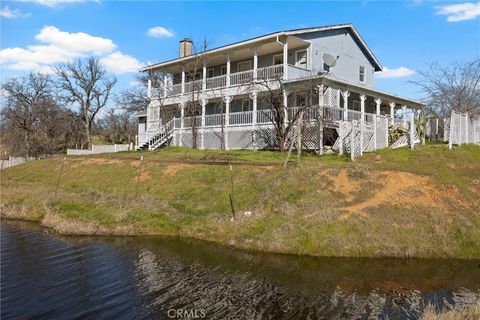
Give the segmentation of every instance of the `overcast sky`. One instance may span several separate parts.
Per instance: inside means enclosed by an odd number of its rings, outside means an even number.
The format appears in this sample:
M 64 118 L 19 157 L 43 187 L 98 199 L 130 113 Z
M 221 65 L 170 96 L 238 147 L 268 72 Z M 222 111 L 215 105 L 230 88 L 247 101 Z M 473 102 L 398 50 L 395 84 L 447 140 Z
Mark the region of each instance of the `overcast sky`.
M 212 48 L 274 31 L 352 22 L 384 67 L 384 74 L 377 74 L 376 88 L 413 98 L 421 98 L 420 92 L 407 81 L 415 78 L 418 70 L 424 69 L 428 63 L 435 62 L 446 65 L 455 60 L 466 61 L 480 57 L 480 2 L 397 1 L 289 2 L 200 2 L 124 1 L 40 0 L 1 1 L 1 49 L 0 53 L 1 81 L 31 71 L 49 72 L 51 66 L 80 57 L 93 55 L 99 58 L 106 68 L 118 77 L 117 91 L 131 85 L 139 68 L 143 65 L 175 58 L 178 53 L 178 41 L 186 36 L 195 39 L 208 38 Z

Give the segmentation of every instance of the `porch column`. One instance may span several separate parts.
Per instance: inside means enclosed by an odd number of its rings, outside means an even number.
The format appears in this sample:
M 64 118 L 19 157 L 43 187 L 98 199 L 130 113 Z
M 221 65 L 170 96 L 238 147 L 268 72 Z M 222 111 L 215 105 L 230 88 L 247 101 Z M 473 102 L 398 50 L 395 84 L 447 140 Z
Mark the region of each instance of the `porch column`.
M 231 100 L 232 102 L 232 97 L 230 96 L 225 96 L 224 95 L 223 100 L 225 103 L 225 128 L 224 132 L 225 136 L 224 135 L 225 143 L 225 149 L 227 150 L 229 149 L 228 142 L 228 132 L 229 122 L 230 104 Z
M 258 47 L 254 47 L 253 52 L 254 56 L 253 57 L 253 79 L 256 80 L 257 78 L 258 61 L 257 48 Z
M 360 155 L 363 155 L 363 151 L 364 147 L 363 142 L 363 134 L 365 125 L 365 102 L 366 98 L 367 98 L 365 94 L 362 94 L 358 97 L 360 98 L 361 106 L 361 111 L 360 130 Z
M 284 123 L 285 129 L 288 125 L 289 120 L 288 117 L 288 92 L 285 90 L 283 90 L 282 95 L 283 93 L 283 97 L 284 115 Z
M 395 106 L 395 102 L 389 102 L 390 110 L 391 125 L 393 126 L 394 124 Z
M 256 144 L 256 133 L 257 113 L 257 91 L 256 93 L 255 91 L 250 94 L 250 98 L 252 99 L 252 145 L 254 150 L 256 150 L 257 149 Z
M 231 65 L 230 56 L 227 56 L 226 67 L 226 87 L 229 87 L 230 85 L 230 81 Z
M 151 98 L 152 94 L 152 84 L 151 79 L 148 79 L 147 88 L 147 97 L 150 98 Z
M 403 106 L 402 107 L 402 113 L 403 123 L 403 127 L 406 128 L 408 122 L 406 117 L 407 113 L 407 106 L 405 105 Z
M 206 106 L 208 102 L 208 99 L 204 98 L 201 101 L 201 140 L 201 149 L 204 149 L 204 139 L 205 121 L 205 112 Z
M 179 146 L 182 147 L 183 145 L 183 137 L 185 113 L 185 108 L 186 104 L 187 103 L 183 102 L 179 104 L 181 113 L 180 121 L 181 119 L 180 125 L 180 129 Z
M 350 96 L 350 92 L 347 90 L 342 92 L 343 100 L 344 100 L 343 103 L 343 120 L 348 120 L 348 97 Z
M 288 36 L 285 36 L 285 38 L 283 46 L 283 68 L 284 80 L 288 80 Z
M 202 91 L 205 91 L 206 89 L 206 78 L 207 74 L 206 63 L 204 60 L 203 64 L 203 68 L 202 81 Z
M 319 99 L 318 104 L 319 108 L 318 109 L 319 114 L 318 119 L 319 123 L 318 140 L 319 151 L 319 155 L 323 155 L 323 132 L 324 128 L 323 128 L 324 102 L 324 93 L 325 87 L 322 83 L 322 85 L 318 85 L 318 95 Z
M 181 93 L 184 94 L 185 90 L 185 72 L 184 67 L 182 67 L 181 80 Z
M 167 96 L 168 77 L 168 73 L 165 71 L 163 74 L 163 84 L 164 88 L 163 93 L 163 97 L 166 98 Z
M 380 98 L 376 98 L 378 99 L 375 99 L 376 107 L 376 115 L 380 115 L 380 111 L 382 100 Z
M 340 89 L 337 89 L 336 102 L 336 107 L 341 108 L 340 102 L 341 98 L 340 100 L 342 92 Z M 331 88 L 330 90 L 332 90 Z

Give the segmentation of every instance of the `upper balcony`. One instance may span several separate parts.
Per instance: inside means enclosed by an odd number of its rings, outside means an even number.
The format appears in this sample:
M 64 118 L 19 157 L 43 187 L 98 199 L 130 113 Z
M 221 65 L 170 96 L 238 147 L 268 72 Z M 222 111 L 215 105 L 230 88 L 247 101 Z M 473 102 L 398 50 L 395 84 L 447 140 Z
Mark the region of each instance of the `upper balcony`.
M 148 95 L 152 98 L 167 99 L 167 103 L 174 103 L 193 93 L 204 93 L 208 95 L 218 90 L 222 91 L 232 89 L 236 89 L 269 81 L 279 80 L 283 81 L 306 77 L 312 74 L 313 69 L 311 46 L 309 41 L 293 36 L 280 36 L 276 36 L 235 46 L 235 48 L 222 48 L 195 55 L 180 58 L 153 67 L 145 71 L 158 73 L 161 81 L 154 86 L 150 80 L 148 86 Z

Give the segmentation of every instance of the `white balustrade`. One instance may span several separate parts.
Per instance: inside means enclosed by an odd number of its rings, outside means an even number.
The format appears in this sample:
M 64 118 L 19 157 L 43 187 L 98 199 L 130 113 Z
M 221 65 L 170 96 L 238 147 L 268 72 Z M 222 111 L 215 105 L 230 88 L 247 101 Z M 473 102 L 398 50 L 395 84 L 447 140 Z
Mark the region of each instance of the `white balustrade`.
M 253 70 L 246 70 L 248 71 L 238 72 L 230 74 L 230 84 L 231 86 L 245 84 L 251 83 L 253 80 Z
M 251 124 L 252 122 L 253 112 L 251 111 L 247 111 L 249 112 L 242 112 L 230 113 L 229 116 L 229 124 L 230 126 L 234 125 L 238 125 Z
M 222 76 L 217 76 L 209 78 L 206 79 L 206 87 L 207 91 L 209 89 L 222 88 L 226 86 L 226 75 L 220 75 Z

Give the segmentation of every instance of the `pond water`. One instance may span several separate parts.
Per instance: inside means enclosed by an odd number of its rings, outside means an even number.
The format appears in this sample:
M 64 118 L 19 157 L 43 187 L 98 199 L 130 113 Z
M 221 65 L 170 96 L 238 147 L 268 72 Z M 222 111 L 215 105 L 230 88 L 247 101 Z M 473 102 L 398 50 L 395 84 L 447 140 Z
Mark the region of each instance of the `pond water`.
M 247 252 L 200 241 L 159 237 L 137 238 L 63 237 L 53 235 L 30 223 L 1 220 L 1 319 L 8 319 L 176 319 L 180 318 L 231 319 L 416 319 L 426 304 L 433 304 L 439 308 L 451 308 L 456 305 L 470 305 L 480 298 L 480 261 L 474 260 L 319 258 Z

